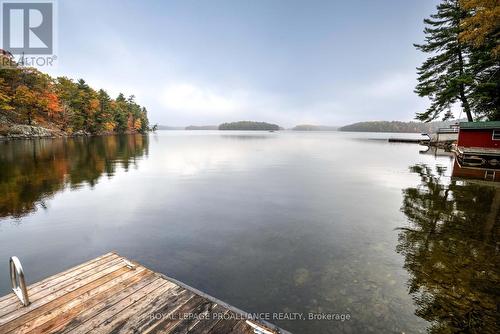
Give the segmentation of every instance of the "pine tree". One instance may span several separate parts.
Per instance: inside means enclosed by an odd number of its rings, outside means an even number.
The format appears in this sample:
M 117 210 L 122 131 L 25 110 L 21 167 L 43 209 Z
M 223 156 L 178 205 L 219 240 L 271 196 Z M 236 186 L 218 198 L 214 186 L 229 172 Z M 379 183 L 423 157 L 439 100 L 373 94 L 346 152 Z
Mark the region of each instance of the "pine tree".
M 106 128 L 106 121 L 110 118 L 111 100 L 110 96 L 108 94 L 105 90 L 101 89 L 100 89 L 97 94 L 99 103 L 99 107 L 95 115 L 97 127 L 98 131 L 101 131 Z
M 443 120 L 450 118 L 452 113 L 447 112 L 454 103 L 459 101 L 469 121 L 473 121 L 471 107 L 469 102 L 473 80 L 468 60 L 469 56 L 467 46 L 459 42 L 459 38 L 461 21 L 468 15 L 459 5 L 459 0 L 445 0 L 437 6 L 437 13 L 424 20 L 426 26 L 424 30 L 426 43 L 414 45 L 418 50 L 432 54 L 418 69 L 418 82 L 415 91 L 420 97 L 429 97 L 432 105 L 424 112 L 418 113 L 416 118 L 422 121 L 432 121 L 444 113 Z
M 117 127 L 117 131 L 121 133 L 125 132 L 127 129 L 127 120 L 128 116 L 127 109 L 127 101 L 123 94 L 121 92 L 116 99 L 115 107 L 113 113 L 113 119 L 116 124 Z
M 140 131 L 142 133 L 146 133 L 149 129 L 149 123 L 147 115 L 147 109 L 144 107 L 142 107 L 141 116 L 141 125 L 142 127 Z
M 491 43 L 478 46 L 473 46 L 471 49 L 470 61 L 472 74 L 474 79 L 474 86 L 471 91 L 470 98 L 471 105 L 478 118 L 490 120 L 500 120 L 500 57 L 493 55 L 492 50 L 494 47 Z

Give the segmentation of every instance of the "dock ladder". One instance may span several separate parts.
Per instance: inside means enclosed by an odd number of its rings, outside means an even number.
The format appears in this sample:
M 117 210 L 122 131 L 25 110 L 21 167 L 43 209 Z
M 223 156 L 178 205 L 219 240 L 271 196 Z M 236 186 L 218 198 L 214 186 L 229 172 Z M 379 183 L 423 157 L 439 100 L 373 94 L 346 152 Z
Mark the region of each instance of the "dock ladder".
M 10 271 L 11 286 L 13 291 L 20 301 L 24 307 L 30 304 L 27 290 L 23 268 L 19 260 L 16 256 L 12 256 L 9 261 Z

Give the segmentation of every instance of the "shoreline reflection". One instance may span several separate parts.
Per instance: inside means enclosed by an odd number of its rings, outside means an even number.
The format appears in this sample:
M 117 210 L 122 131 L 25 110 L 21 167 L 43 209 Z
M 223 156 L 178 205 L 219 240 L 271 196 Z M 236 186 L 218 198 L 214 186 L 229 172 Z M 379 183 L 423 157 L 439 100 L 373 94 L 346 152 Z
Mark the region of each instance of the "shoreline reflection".
M 397 252 L 404 256 L 404 267 L 411 276 L 408 282 L 409 292 L 417 308 L 416 315 L 432 323 L 427 332 L 436 333 L 453 333 L 457 332 L 478 333 L 500 333 L 497 313 L 500 294 L 500 256 L 498 247 L 500 226 L 500 188 L 498 184 L 463 180 L 445 177 L 446 168 L 438 166 L 434 169 L 422 164 L 410 166 L 410 171 L 419 175 L 421 180 L 420 186 L 403 189 L 403 203 L 401 209 L 408 219 L 408 224 L 399 229 Z
M 28 140 L 20 142 L 8 142 L 0 143 L 0 194 L 0 218 L 8 217 L 19 218 L 37 210 L 37 206 L 45 208 L 45 201 L 66 188 L 77 189 L 85 183 L 92 187 L 96 185 L 100 177 L 104 174 L 111 178 L 115 173 L 118 166 L 126 171 L 132 166 L 136 166 L 139 159 L 148 154 L 148 137 L 140 135 L 122 135 L 85 138 L 57 139 Z

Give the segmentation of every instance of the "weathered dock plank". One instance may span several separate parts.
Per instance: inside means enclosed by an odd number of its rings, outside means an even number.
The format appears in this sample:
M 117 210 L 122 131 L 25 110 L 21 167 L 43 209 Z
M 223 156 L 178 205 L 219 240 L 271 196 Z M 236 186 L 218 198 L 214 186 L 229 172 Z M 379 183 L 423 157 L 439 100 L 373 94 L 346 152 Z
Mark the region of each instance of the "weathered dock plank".
M 168 277 L 154 272 L 115 253 L 108 253 L 28 286 L 30 305 L 24 307 L 13 293 L 0 298 L 0 334 L 43 333 L 93 333 L 97 334 L 114 333 L 118 334 L 135 333 L 254 333 L 253 329 L 246 321 L 244 313 L 234 308 Z M 270 333 L 283 333 L 284 331 L 267 323 L 259 323 L 251 321 Z
M 46 289 L 54 286 L 58 284 L 62 284 L 72 282 L 71 279 L 76 277 L 80 277 L 89 270 L 118 258 L 117 254 L 109 253 L 108 254 L 87 262 L 56 275 L 47 278 L 30 286 L 30 292 L 31 300 L 34 300 L 39 293 Z M 14 294 L 10 294 L 0 298 L 0 316 L 2 316 L 2 310 L 9 305 L 18 305 L 18 299 Z
M 117 291 L 106 292 L 105 294 L 101 295 L 97 302 L 87 302 L 87 304 L 78 309 L 73 309 L 72 314 L 63 318 L 59 317 L 55 319 L 54 324 L 47 324 L 40 333 L 48 332 L 49 329 L 56 333 L 70 333 L 79 326 L 103 311 L 103 310 L 111 305 L 113 305 L 138 290 L 158 279 L 158 277 L 149 271 L 148 275 L 137 282 L 133 282 L 124 289 Z
M 81 295 L 67 303 L 55 308 L 32 320 L 27 322 L 12 332 L 15 333 L 23 333 L 33 331 L 40 326 L 40 333 L 47 332 L 52 328 L 56 328 L 62 326 L 85 309 L 89 309 L 104 300 L 109 298 L 110 295 L 115 294 L 127 287 L 142 280 L 146 280 L 146 276 L 151 274 L 143 268 L 136 272 L 132 271 L 126 272 L 115 280 L 106 283 L 95 289 Z
M 210 332 L 220 320 L 217 316 L 218 314 L 223 316 L 229 313 L 229 310 L 220 305 L 213 303 L 211 309 L 207 310 L 207 316 L 200 320 L 190 328 L 189 333 L 196 334 L 206 334 Z

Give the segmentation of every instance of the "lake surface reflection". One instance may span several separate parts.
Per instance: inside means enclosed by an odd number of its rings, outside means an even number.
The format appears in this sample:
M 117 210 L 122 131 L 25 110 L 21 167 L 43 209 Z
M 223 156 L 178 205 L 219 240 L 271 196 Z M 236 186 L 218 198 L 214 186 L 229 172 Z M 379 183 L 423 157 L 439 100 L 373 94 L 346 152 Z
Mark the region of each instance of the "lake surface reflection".
M 421 154 L 417 145 L 387 143 L 388 134 L 260 132 L 161 131 L 148 137 L 134 136 L 8 142 L 0 143 L 0 261 L 14 254 L 22 260 L 29 283 L 112 250 L 182 281 L 249 312 L 301 312 L 348 313 L 352 320 L 341 322 L 330 321 L 270 320 L 295 333 L 443 332 L 469 331 L 486 332 L 496 330 L 495 308 L 498 303 L 498 210 L 500 205 L 495 184 L 452 179 L 453 157 Z M 0 277 L 0 295 L 10 291 L 6 264 Z
M 410 224 L 400 229 L 397 251 L 405 256 L 405 268 L 410 273 L 409 288 L 417 307 L 416 314 L 432 323 L 428 331 L 438 333 L 499 333 L 498 312 L 500 292 L 499 248 L 500 234 L 500 186 L 488 183 L 449 179 L 446 175 L 446 167 L 438 166 L 434 168 L 421 164 L 411 166 L 410 170 L 420 176 L 422 182 L 418 186 L 405 189 L 402 210 L 408 218 Z

